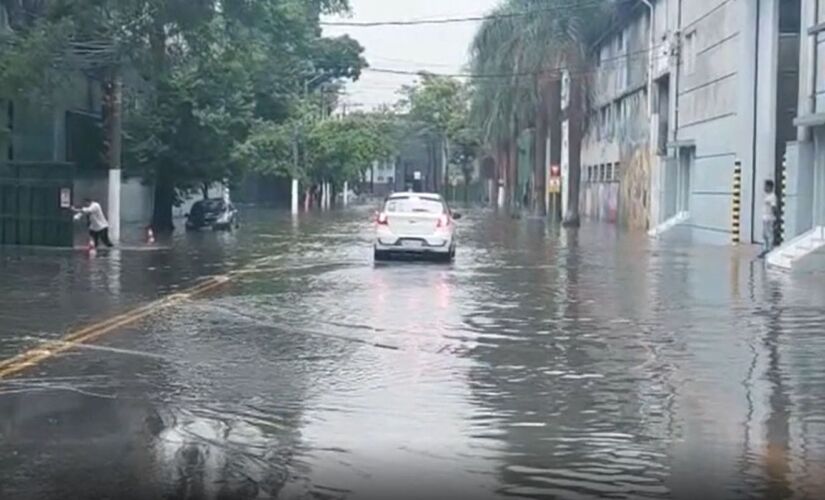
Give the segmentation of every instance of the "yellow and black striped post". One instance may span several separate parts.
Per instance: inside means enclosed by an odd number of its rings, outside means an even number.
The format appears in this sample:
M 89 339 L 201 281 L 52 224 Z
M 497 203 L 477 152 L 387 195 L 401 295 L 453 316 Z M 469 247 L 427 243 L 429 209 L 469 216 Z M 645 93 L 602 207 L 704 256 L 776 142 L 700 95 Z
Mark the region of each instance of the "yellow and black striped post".
M 786 209 L 785 202 L 788 185 L 787 162 L 787 154 L 783 156 L 781 175 L 781 201 L 779 205 L 780 210 L 777 222 L 778 226 L 779 239 L 778 243 L 780 244 L 785 241 L 785 233 L 786 229 L 785 218 Z
M 736 160 L 734 170 L 732 206 L 732 225 L 731 223 L 732 241 L 733 244 L 740 244 L 741 228 L 740 224 L 741 220 L 741 202 L 742 180 L 742 174 L 741 161 Z

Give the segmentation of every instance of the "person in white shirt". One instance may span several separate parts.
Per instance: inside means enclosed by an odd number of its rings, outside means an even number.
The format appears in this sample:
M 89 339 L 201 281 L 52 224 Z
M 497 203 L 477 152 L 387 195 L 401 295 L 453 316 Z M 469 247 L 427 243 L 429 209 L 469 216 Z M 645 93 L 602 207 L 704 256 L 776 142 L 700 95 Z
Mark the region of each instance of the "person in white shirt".
M 765 195 L 763 205 L 763 236 L 764 248 L 762 257 L 772 250 L 775 243 L 776 223 L 778 216 L 778 202 L 775 193 L 775 184 L 773 180 L 766 180 L 764 186 Z
M 96 249 L 101 241 L 108 247 L 112 247 L 113 245 L 109 238 L 108 231 L 109 225 L 107 220 L 99 203 L 94 201 L 89 198 L 84 198 L 84 207 L 74 210 L 79 213 L 86 214 L 89 219 L 89 233 Z

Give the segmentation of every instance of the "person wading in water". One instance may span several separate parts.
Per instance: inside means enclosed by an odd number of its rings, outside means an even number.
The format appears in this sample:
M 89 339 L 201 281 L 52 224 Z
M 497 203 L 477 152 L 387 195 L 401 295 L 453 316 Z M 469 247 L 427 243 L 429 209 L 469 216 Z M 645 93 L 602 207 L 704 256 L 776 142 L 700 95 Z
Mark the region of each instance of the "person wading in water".
M 89 198 L 85 198 L 83 207 L 74 209 L 75 213 L 88 215 L 89 221 L 89 233 L 96 249 L 101 241 L 108 247 L 113 247 L 108 234 L 109 226 L 108 222 L 99 203 L 94 201 Z

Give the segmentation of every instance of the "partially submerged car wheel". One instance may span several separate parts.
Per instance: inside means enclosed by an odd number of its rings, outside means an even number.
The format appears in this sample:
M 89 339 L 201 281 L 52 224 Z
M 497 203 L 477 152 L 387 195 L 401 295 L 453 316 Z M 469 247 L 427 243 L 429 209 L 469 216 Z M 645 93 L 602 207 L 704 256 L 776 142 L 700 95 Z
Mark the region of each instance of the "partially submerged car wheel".
M 389 253 L 385 251 L 374 249 L 374 260 L 377 261 L 385 261 L 389 260 Z
M 436 261 L 439 262 L 444 263 L 448 263 L 452 262 L 454 255 L 454 251 L 449 251 L 451 252 L 436 254 Z

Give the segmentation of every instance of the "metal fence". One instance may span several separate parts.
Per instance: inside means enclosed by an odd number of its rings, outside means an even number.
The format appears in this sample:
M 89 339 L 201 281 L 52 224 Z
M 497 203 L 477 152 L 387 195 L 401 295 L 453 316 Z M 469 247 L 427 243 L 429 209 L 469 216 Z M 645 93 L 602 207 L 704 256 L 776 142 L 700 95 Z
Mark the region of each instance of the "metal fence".
M 0 245 L 69 246 L 73 246 L 73 222 L 70 207 L 73 201 L 74 166 L 69 163 L 12 162 L 0 164 Z

